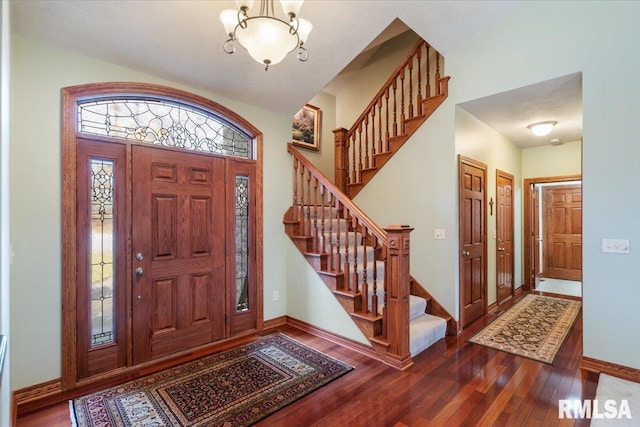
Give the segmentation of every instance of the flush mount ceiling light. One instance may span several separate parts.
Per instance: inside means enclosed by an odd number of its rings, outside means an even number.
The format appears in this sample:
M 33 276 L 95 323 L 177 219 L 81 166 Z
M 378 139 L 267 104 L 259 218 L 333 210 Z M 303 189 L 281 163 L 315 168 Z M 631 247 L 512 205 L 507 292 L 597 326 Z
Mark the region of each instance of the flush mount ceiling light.
M 540 136 L 544 136 L 549 134 L 557 123 L 556 121 L 546 121 L 542 122 L 534 123 L 528 126 L 528 127 L 534 135 Z
M 275 17 L 273 0 L 261 0 L 260 13 L 256 16 L 249 16 L 249 12 L 253 6 L 254 0 L 235 0 L 238 10 L 226 9 L 221 12 L 220 17 L 229 39 L 224 43 L 223 48 L 225 52 L 231 54 L 235 52 L 235 43 L 246 49 L 254 60 L 265 65 L 265 70 L 268 70 L 269 66 L 280 62 L 293 50 L 298 49 L 297 58 L 301 61 L 307 61 L 308 53 L 303 46 L 313 26 L 308 20 L 297 17 L 304 0 L 280 0 L 284 14 L 288 17 L 288 21 Z

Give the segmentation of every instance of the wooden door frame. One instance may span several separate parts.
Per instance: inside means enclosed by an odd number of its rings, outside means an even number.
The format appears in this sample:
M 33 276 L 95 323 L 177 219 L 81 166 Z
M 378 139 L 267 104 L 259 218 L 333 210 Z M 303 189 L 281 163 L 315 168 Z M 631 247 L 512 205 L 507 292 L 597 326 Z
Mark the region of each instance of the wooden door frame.
M 62 242 L 61 281 L 62 302 L 61 373 L 61 390 L 66 391 L 103 384 L 109 384 L 119 380 L 136 378 L 164 368 L 169 360 L 183 355 L 183 361 L 203 356 L 203 352 L 212 351 L 225 344 L 228 339 L 200 347 L 198 351 L 191 349 L 177 355 L 167 356 L 139 366 L 132 366 L 128 355 L 127 366 L 105 374 L 99 374 L 87 379 L 77 380 L 77 353 L 76 300 L 77 266 L 76 243 L 78 234 L 77 225 L 77 138 L 82 135 L 78 130 L 77 117 L 77 104 L 85 100 L 126 95 L 130 97 L 154 97 L 172 100 L 198 108 L 225 119 L 244 130 L 253 140 L 253 156 L 256 167 L 255 247 L 257 292 L 256 306 L 256 331 L 263 330 L 263 235 L 263 154 L 262 133 L 248 121 L 228 108 L 201 96 L 177 89 L 153 84 L 122 82 L 108 82 L 73 86 L 62 89 L 61 156 L 62 160 L 61 199 L 62 216 L 61 227 Z M 108 143 L 115 142 L 126 145 L 129 153 L 132 145 L 150 146 L 151 144 L 92 135 L 91 139 Z M 131 276 L 131 250 L 129 241 L 126 258 L 129 281 Z M 131 176 L 131 163 L 126 164 L 127 176 Z M 127 205 L 126 210 L 128 219 L 132 209 Z M 131 320 L 128 314 L 128 329 Z M 168 150 L 173 148 L 161 147 Z
M 512 188 L 511 205 L 511 240 L 512 248 L 511 265 L 510 265 L 512 281 L 511 290 L 511 296 L 500 302 L 499 293 L 499 286 L 497 278 L 498 276 L 498 265 L 497 260 L 499 255 L 498 250 L 499 245 L 496 237 L 496 303 L 498 306 L 503 302 L 505 302 L 514 297 L 515 291 L 515 234 L 514 223 L 515 215 L 513 201 L 514 203 L 514 198 L 515 176 L 502 170 L 496 169 L 496 207 L 498 206 L 498 184 L 499 178 L 505 178 L 511 181 Z M 499 221 L 498 215 L 499 210 L 496 209 L 496 233 L 500 222 Z
M 549 177 L 529 178 L 524 180 L 524 202 L 523 213 L 524 217 L 523 222 L 524 231 L 523 241 L 524 249 L 523 254 L 524 258 L 523 279 L 523 291 L 533 291 L 534 279 L 532 276 L 532 258 L 533 254 L 531 248 L 533 241 L 532 206 L 533 208 L 532 200 L 533 194 L 532 189 L 535 184 L 539 184 L 559 182 L 578 181 L 582 181 L 582 174 L 577 175 L 555 176 Z
M 458 285 L 458 306 L 459 310 L 458 333 L 462 331 L 464 323 L 464 305 L 462 295 L 463 290 L 461 277 L 463 268 L 461 260 L 462 256 L 460 248 L 464 246 L 462 235 L 462 223 L 461 219 L 463 214 L 462 200 L 462 165 L 466 164 L 484 170 L 485 174 L 485 179 L 483 183 L 483 192 L 485 195 L 485 199 L 483 207 L 483 264 L 484 278 L 483 276 L 484 285 L 482 290 L 483 296 L 483 313 L 486 314 L 488 308 L 487 299 L 488 287 L 487 232 L 487 226 L 488 222 L 486 208 L 487 173 L 488 167 L 486 164 L 459 154 L 458 157 L 458 228 L 459 232 L 458 251 L 458 266 L 459 270 Z

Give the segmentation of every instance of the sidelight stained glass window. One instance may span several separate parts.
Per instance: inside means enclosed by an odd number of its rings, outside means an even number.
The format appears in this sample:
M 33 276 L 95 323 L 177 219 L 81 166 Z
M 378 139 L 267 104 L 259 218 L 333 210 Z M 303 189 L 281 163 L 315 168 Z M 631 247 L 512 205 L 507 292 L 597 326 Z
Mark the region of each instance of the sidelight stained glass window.
M 249 178 L 239 174 L 236 178 L 236 216 L 235 220 L 236 274 L 236 311 L 240 312 L 249 310 L 249 299 L 248 295 L 249 287 L 248 280 L 249 282 L 249 229 L 248 225 L 249 215 Z
M 98 159 L 92 158 L 90 162 L 90 207 L 91 211 L 90 232 L 91 237 L 90 246 L 91 314 L 91 346 L 94 347 L 114 342 L 114 289 L 115 285 L 114 252 L 114 164 L 113 160 Z
M 190 151 L 203 152 L 252 159 L 253 155 L 251 138 L 222 120 L 218 120 L 210 113 L 206 113 L 191 107 L 165 100 L 143 99 L 110 99 L 81 103 L 78 107 L 78 130 L 83 133 L 149 143 L 166 147 L 178 148 Z

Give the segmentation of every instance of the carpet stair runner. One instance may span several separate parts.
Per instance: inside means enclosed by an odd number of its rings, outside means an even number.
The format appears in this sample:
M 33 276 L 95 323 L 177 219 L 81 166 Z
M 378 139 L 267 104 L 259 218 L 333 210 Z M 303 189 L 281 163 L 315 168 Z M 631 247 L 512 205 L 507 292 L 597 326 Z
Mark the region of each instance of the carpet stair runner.
M 377 327 L 375 323 L 379 321 L 384 307 L 384 290 L 383 286 L 385 263 L 379 260 L 374 262 L 376 249 L 370 246 L 364 247 L 360 245 L 363 235 L 352 230 L 347 233 L 351 220 L 339 218 L 336 209 L 304 207 L 300 210 L 300 215 L 310 220 L 311 230 L 301 231 L 297 221 L 284 221 L 287 233 L 316 270 L 359 326 L 370 321 L 374 325 L 370 328 L 365 327 L 365 331 L 373 331 L 374 335 Z M 409 307 L 410 351 L 412 358 L 446 336 L 448 319 L 430 314 L 429 300 L 417 295 L 410 295 Z M 376 285 L 375 293 L 378 298 L 378 316 L 369 316 L 356 312 L 352 295 L 340 289 L 339 276 L 330 270 L 344 265 L 347 260 L 353 277 L 353 269 L 357 269 L 358 289 L 362 289 L 365 278 L 365 271 L 368 290 L 367 300 L 370 307 Z M 317 233 L 318 248 L 313 247 L 314 234 Z M 362 267 L 366 258 L 366 268 Z M 354 262 L 354 247 L 356 256 Z M 291 207 L 290 211 L 297 208 Z

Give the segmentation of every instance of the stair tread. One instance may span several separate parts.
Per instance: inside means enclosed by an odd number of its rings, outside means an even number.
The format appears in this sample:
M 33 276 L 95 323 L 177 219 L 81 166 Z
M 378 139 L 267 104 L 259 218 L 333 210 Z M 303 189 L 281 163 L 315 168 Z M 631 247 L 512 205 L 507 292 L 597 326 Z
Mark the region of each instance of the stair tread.
M 372 156 L 377 157 L 389 156 L 393 154 L 393 152 L 391 151 L 386 151 L 384 152 L 376 153 Z

